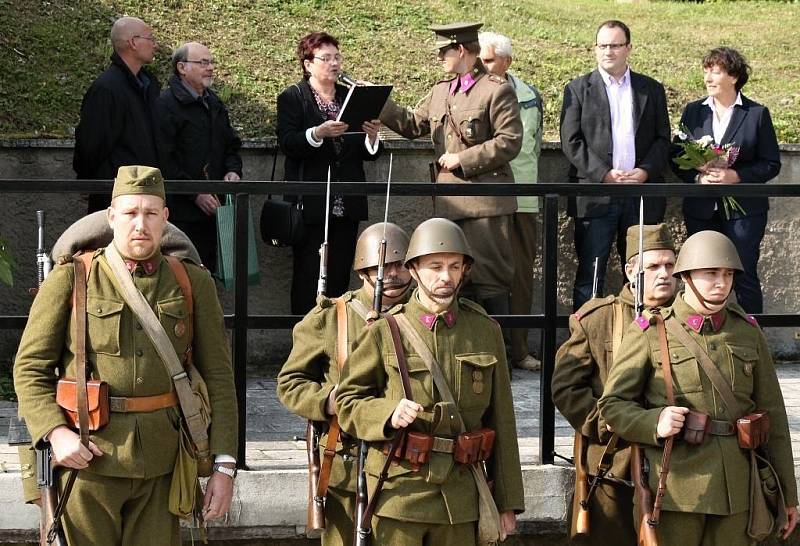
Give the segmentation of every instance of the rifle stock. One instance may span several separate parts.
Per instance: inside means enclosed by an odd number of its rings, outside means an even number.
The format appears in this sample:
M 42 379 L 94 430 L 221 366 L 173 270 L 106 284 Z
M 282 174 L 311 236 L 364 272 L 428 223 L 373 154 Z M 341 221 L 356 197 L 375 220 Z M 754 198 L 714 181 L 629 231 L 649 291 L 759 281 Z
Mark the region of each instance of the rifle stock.
M 355 527 L 354 546 L 368 546 L 370 543 L 371 527 L 363 525 L 364 513 L 365 515 L 368 503 L 368 499 L 366 475 L 364 469 L 369 446 L 368 442 L 361 440 L 359 447 L 359 452 L 357 464 L 357 481 L 355 521 Z
M 648 483 L 649 471 L 649 464 L 642 448 L 636 444 L 631 444 L 631 469 L 635 492 L 635 511 L 638 521 L 638 546 L 659 546 L 655 528 L 648 524 L 652 517 L 653 497 Z
M 45 444 L 44 448 L 36 450 L 37 480 L 41 496 L 40 546 L 67 546 L 67 542 L 62 528 L 55 518 L 56 511 L 59 501 L 59 489 L 56 480 L 56 475 L 51 463 L 51 449 L 49 444 Z M 52 541 L 48 536 L 53 528 Z
M 582 537 L 588 537 L 590 534 L 590 521 L 587 501 L 589 488 L 586 460 L 586 448 L 587 450 L 586 438 L 577 430 L 574 438 L 573 457 L 575 468 L 575 489 L 573 499 L 573 516 L 571 534 L 571 538 Z
M 306 438 L 308 465 L 308 495 L 307 512 L 306 535 L 310 538 L 319 538 L 325 528 L 324 505 L 323 499 L 316 497 L 317 485 L 319 480 L 320 466 L 320 459 L 318 447 L 318 435 L 315 427 L 312 421 L 308 421 L 306 432 Z

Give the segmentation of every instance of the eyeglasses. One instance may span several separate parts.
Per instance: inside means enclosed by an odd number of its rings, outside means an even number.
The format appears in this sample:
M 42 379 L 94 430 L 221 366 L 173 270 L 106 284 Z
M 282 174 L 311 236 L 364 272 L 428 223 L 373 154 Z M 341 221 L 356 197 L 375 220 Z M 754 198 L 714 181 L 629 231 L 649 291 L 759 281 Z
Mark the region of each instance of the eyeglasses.
M 154 44 L 158 43 L 157 42 L 156 38 L 154 36 L 134 35 L 133 34 L 132 38 L 141 38 L 150 41 Z
M 343 55 L 337 54 L 333 56 L 328 55 L 322 56 L 314 56 L 313 58 L 321 61 L 328 64 L 335 62 L 340 63 L 343 61 Z
M 616 51 L 625 47 L 629 44 L 627 43 L 618 43 L 600 44 L 596 44 L 596 47 L 600 50 L 609 50 Z
M 186 60 L 181 62 L 189 63 L 193 63 L 198 64 L 205 68 L 211 65 L 215 65 L 216 63 L 214 59 L 203 59 L 199 60 Z

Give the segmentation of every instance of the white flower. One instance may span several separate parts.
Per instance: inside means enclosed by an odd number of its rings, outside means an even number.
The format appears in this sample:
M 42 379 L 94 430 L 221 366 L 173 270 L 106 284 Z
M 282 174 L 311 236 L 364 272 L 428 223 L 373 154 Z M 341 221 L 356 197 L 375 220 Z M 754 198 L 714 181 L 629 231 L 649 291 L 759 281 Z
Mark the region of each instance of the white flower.
M 696 141 L 697 144 L 704 148 L 708 148 L 713 142 L 713 137 L 710 135 L 706 135 Z
M 685 133 L 679 130 L 677 133 L 677 136 L 680 140 L 685 141 L 688 139 L 688 135 Z

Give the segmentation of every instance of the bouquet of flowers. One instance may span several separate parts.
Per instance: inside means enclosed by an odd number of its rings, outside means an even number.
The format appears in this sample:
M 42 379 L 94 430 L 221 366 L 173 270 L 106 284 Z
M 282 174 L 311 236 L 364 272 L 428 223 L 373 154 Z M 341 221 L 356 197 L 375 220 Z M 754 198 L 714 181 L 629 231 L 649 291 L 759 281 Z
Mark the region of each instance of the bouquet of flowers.
M 741 149 L 732 142 L 721 146 L 714 143 L 712 136 L 707 135 L 695 140 L 690 138 L 690 131 L 684 126 L 680 126 L 676 133 L 676 144 L 682 149 L 682 153 L 673 159 L 681 170 L 693 170 L 704 166 L 722 168 L 730 168 L 735 162 Z M 745 211 L 735 198 L 730 196 L 721 197 L 726 219 L 730 219 L 731 212 L 737 212 L 745 215 Z

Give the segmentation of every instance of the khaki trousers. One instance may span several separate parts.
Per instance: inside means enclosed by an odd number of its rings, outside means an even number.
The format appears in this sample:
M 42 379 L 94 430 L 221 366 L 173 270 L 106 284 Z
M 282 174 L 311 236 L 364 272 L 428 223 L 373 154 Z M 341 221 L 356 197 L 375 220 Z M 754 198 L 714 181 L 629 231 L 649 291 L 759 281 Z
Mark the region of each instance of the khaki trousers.
M 511 238 L 513 215 L 462 219 L 455 221 L 464 232 L 475 260 L 471 268 L 467 284 L 465 288 L 466 292 L 479 301 L 502 295 L 508 295 L 511 290 L 514 274 L 514 256 L 512 251 Z
M 537 213 L 518 213 L 513 214 L 512 249 L 514 260 L 514 273 L 511 291 L 510 312 L 515 315 L 526 315 L 531 313 L 533 281 L 533 270 L 537 246 Z M 528 329 L 522 328 L 513 328 L 511 332 L 511 356 L 513 361 L 519 361 L 523 359 L 530 353 L 528 343 Z
M 748 511 L 725 516 L 685 512 L 665 511 L 661 513 L 660 523 L 656 530 L 660 546 L 751 546 L 756 543 L 747 535 L 747 528 L 749 516 Z
M 321 538 L 322 546 L 349 546 L 353 544 L 354 536 L 354 518 L 356 502 L 356 493 L 332 487 L 328 487 L 325 503 L 325 515 L 326 527 Z
M 378 545 L 405 546 L 475 546 L 476 540 L 477 522 L 470 522 L 459 524 L 434 524 L 402 521 L 385 517 L 374 516 L 373 523 L 374 544 Z
M 80 470 L 65 509 L 64 526 L 68 544 L 79 546 L 181 546 L 178 518 L 168 511 L 171 474 L 148 479 L 134 479 L 103 476 Z M 69 472 L 61 472 L 61 483 L 63 488 Z
M 633 489 L 626 486 L 604 483 L 597 488 L 591 501 L 589 513 L 590 519 L 590 533 L 588 537 L 573 540 L 574 544 L 603 546 L 607 545 L 624 546 L 635 546 L 638 541 L 633 519 Z M 572 514 L 574 528 L 576 513 Z

